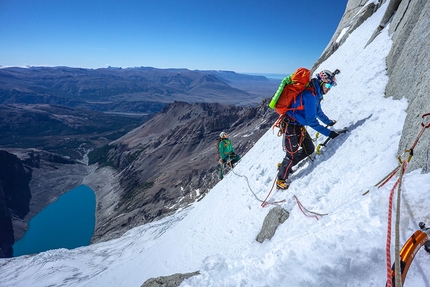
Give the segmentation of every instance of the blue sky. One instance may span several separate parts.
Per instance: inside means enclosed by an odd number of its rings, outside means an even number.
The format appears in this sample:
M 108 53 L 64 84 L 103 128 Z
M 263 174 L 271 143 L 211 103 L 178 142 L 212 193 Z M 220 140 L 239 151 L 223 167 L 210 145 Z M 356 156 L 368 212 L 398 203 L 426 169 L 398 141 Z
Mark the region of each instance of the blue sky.
M 0 66 L 64 66 L 89 68 L 149 66 L 159 68 L 183 68 L 205 70 L 230 70 L 242 73 L 289 73 L 299 66 L 311 67 L 321 54 L 331 38 L 346 8 L 347 0 L 320 1 L 316 0 L 257 0 L 144 0 L 140 1 L 86 0 L 0 0 Z

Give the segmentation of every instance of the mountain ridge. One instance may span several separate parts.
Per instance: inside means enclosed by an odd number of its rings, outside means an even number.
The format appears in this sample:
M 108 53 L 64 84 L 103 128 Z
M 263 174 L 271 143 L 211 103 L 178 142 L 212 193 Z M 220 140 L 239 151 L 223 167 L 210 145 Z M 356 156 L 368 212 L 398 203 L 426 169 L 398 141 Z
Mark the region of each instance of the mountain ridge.
M 108 161 L 114 170 L 118 188 L 106 192 L 113 197 L 120 198 L 114 206 L 111 202 L 100 202 L 100 209 L 97 213 L 98 220 L 95 233 L 92 242 L 104 241 L 120 234 L 119 229 L 124 232 L 132 227 L 161 218 L 187 206 L 206 195 L 209 190 L 218 182 L 218 174 L 216 153 L 217 149 L 215 144 L 221 131 L 227 131 L 230 135 L 237 153 L 244 155 L 276 120 L 277 115 L 268 109 L 268 98 L 255 108 L 250 108 L 214 103 L 202 103 L 190 104 L 183 102 L 175 102 L 167 106 L 153 118 L 144 124 L 109 144 L 103 162 Z M 94 186 L 88 179 L 88 184 L 96 190 L 100 190 L 104 187 Z M 109 222 L 109 230 L 103 227 Z M 111 218 L 118 218 L 114 223 Z M 122 214 L 122 218 L 114 215 Z
M 155 112 L 146 105 L 153 103 L 165 104 L 178 100 L 194 103 L 199 102 L 222 102 L 227 104 L 248 105 L 257 105 L 276 87 L 278 81 L 259 76 L 254 76 L 222 71 L 206 71 L 179 69 L 134 68 L 116 69 L 108 68 L 90 69 L 63 67 L 35 67 L 25 68 L 14 67 L 0 69 L 0 103 L 18 103 L 59 104 L 73 107 L 104 111 L 139 112 Z M 247 87 L 253 85 L 257 83 L 263 90 L 257 90 Z M 125 103 L 133 103 L 138 105 L 129 105 Z

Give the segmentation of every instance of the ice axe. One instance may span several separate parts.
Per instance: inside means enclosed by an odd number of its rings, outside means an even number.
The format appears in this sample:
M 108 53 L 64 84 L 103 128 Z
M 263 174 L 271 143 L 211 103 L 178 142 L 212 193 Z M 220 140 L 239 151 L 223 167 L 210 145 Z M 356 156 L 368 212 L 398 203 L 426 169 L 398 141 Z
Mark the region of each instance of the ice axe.
M 316 152 L 319 156 L 321 153 L 321 151 L 320 151 L 322 147 L 325 147 L 327 143 L 328 143 L 331 138 L 329 136 L 322 144 L 318 144 L 318 145 L 316 149 Z M 344 133 L 345 133 L 349 130 L 346 128 L 345 129 L 337 131 L 334 131 L 339 134 Z

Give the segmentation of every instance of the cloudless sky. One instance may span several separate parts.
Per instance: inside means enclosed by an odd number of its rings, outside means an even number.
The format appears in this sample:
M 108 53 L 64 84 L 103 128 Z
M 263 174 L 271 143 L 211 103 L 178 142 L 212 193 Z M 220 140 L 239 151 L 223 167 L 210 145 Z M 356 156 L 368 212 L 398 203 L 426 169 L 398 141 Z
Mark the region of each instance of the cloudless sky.
M 159 68 L 183 68 L 205 70 L 229 70 L 245 73 L 289 73 L 299 66 L 311 67 L 324 50 L 335 31 L 346 8 L 347 0 L 332 0 L 328 1 L 312 0 L 246 0 L 144 0 L 140 1 L 120 0 L 0 0 L 0 66 L 64 66 L 89 68 L 149 66 Z

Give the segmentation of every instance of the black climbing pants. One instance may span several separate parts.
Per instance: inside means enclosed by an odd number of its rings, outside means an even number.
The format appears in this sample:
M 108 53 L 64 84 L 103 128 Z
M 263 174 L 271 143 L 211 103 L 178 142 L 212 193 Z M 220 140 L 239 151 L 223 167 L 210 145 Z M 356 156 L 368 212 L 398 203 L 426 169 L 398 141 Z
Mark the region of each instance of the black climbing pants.
M 313 153 L 315 149 L 313 142 L 310 136 L 304 127 L 300 125 L 295 125 L 290 123 L 286 128 L 284 136 L 284 150 L 287 152 L 282 162 L 278 172 L 277 178 L 285 180 L 292 171 L 292 167 L 298 164 L 302 160 Z

